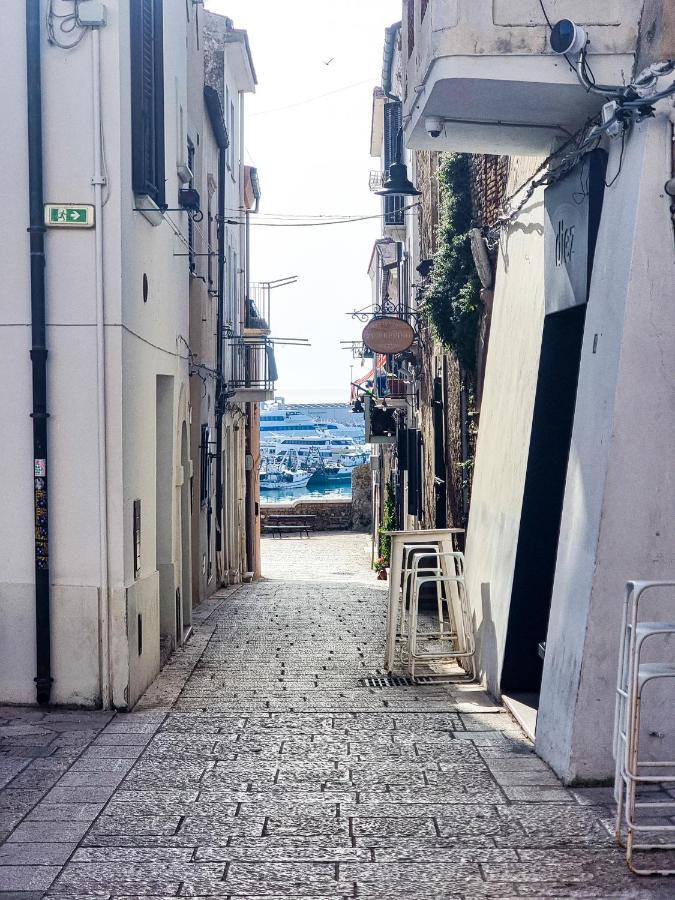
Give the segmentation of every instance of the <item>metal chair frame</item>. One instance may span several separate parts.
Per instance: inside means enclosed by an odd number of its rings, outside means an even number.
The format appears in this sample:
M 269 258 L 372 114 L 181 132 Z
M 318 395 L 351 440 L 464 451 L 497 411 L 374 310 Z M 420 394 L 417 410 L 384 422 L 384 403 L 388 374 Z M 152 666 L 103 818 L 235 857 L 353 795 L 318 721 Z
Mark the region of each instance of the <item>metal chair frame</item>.
M 634 851 L 646 850 L 675 851 L 675 844 L 636 843 L 636 833 L 675 833 L 675 825 L 645 825 L 637 820 L 637 809 L 659 810 L 675 808 L 675 800 L 637 801 L 637 789 L 640 784 L 664 784 L 675 783 L 675 760 L 639 760 L 639 738 L 642 695 L 644 687 L 654 679 L 675 678 L 675 664 L 641 663 L 641 653 L 648 639 L 657 635 L 675 634 L 675 622 L 639 621 L 640 602 L 647 591 L 667 587 L 675 587 L 675 581 L 629 581 L 626 586 L 622 615 L 621 640 L 616 690 L 613 747 L 615 762 L 615 798 L 617 805 L 615 836 L 618 845 L 626 847 L 627 865 L 637 875 L 674 875 L 675 869 L 642 868 L 635 865 Z M 644 774 L 644 769 L 659 770 L 671 769 L 671 773 Z M 621 820 L 625 820 L 627 832 L 624 842 Z
M 443 552 L 437 549 L 431 552 L 427 551 L 416 558 L 410 570 L 411 579 L 410 606 L 408 619 L 406 663 L 411 676 L 415 678 L 415 667 L 420 662 L 434 661 L 473 660 L 475 645 L 464 575 L 464 555 L 459 552 Z M 423 639 L 438 638 L 452 640 L 457 644 L 451 651 L 435 652 L 418 652 L 418 619 L 420 592 L 425 584 L 436 584 L 439 615 L 439 631 L 424 632 Z M 421 567 L 418 562 L 433 555 L 437 564 L 432 567 Z M 443 602 L 447 605 L 449 631 L 444 631 Z M 449 573 L 448 560 L 452 561 L 453 574 Z M 405 593 L 401 605 L 405 609 Z M 452 596 L 454 587 L 456 598 Z

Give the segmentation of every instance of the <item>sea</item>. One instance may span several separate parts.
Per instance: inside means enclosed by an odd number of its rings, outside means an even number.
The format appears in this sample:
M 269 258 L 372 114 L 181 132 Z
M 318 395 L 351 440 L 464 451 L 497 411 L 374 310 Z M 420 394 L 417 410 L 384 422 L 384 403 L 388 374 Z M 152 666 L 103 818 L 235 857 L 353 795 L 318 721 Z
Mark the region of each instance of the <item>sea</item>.
M 261 503 L 268 504 L 282 504 L 299 500 L 322 498 L 327 499 L 350 499 L 352 494 L 350 478 L 342 479 L 338 481 L 321 481 L 315 478 L 307 486 L 295 488 L 282 488 L 278 490 L 267 490 L 261 491 Z

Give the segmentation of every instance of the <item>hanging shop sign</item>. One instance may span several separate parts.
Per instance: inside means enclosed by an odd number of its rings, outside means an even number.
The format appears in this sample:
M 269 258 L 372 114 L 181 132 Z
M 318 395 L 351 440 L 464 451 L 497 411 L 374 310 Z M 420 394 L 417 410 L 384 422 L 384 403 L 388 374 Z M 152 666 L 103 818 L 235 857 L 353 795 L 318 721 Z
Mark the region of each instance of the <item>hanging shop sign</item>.
M 377 353 L 389 355 L 403 352 L 411 347 L 415 337 L 415 333 L 411 325 L 404 320 L 396 317 L 379 317 L 370 321 L 365 327 L 362 334 L 363 343 L 371 350 Z
M 588 299 L 589 279 L 603 196 L 606 161 L 606 156 L 603 151 L 595 151 L 586 156 L 563 178 L 546 188 L 544 195 L 545 218 L 544 231 L 545 271 L 545 309 L 547 314 L 554 313 L 586 303 Z

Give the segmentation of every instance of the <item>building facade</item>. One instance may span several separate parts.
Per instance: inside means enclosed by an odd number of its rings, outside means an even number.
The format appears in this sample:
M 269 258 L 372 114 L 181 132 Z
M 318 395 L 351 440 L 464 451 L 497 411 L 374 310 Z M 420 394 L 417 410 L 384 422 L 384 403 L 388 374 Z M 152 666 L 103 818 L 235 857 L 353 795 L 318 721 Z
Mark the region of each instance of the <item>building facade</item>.
M 585 31 L 585 40 L 569 61 L 551 51 L 551 30 L 539 2 L 477 4 L 458 0 L 406 0 L 399 34 L 385 40 L 385 93 L 401 99 L 403 131 L 410 174 L 422 192 L 420 212 L 407 223 L 409 294 L 414 307 L 416 290 L 442 339 L 443 353 L 419 324 L 406 406 L 422 436 L 404 446 L 394 435 L 389 449 L 394 468 L 406 459 L 408 483 L 421 496 L 407 503 L 406 527 L 430 525 L 445 458 L 447 494 L 454 493 L 452 465 L 471 463 L 466 546 L 467 582 L 477 640 L 476 672 L 495 695 L 518 699 L 536 715 L 535 748 L 566 782 L 594 782 L 612 776 L 612 725 L 622 599 L 626 580 L 673 578 L 675 505 L 670 462 L 675 441 L 675 416 L 672 405 L 674 319 L 672 301 L 675 267 L 672 206 L 673 74 L 675 19 L 667 4 L 627 0 L 618 3 L 552 4 L 551 19 L 566 15 Z M 445 427 L 446 445 L 431 448 L 429 424 L 438 399 L 434 386 L 444 360 L 463 359 L 467 345 L 456 315 L 463 291 L 434 294 L 447 259 L 438 243 L 448 222 L 471 239 L 472 272 L 467 269 L 462 284 L 480 292 L 480 306 L 474 310 L 475 364 L 467 442 L 439 422 L 434 441 Z M 434 225 L 434 164 L 452 190 L 459 191 L 461 166 L 468 175 L 471 212 L 468 224 L 438 201 L 439 219 Z M 675 735 L 662 719 L 648 723 L 647 751 L 663 756 Z M 447 502 L 447 525 L 464 524 Z M 397 75 L 386 74 L 387 63 L 398 67 Z
M 246 397 L 237 399 L 233 357 L 241 353 L 242 321 L 234 312 L 245 307 L 245 199 L 242 184 L 243 96 L 256 82 L 245 34 L 216 16 L 216 38 L 207 43 L 203 8 L 173 0 L 80 5 L 60 2 L 30 4 L 3 29 L 2 48 L 15 73 L 24 73 L 22 91 L 5 81 L 2 104 L 17 127 L 0 152 L 14 174 L 8 196 L 11 214 L 3 225 L 2 260 L 9 275 L 0 317 L 2 408 L 9 436 L 3 451 L 0 582 L 0 701 L 26 703 L 37 702 L 129 709 L 158 672 L 165 655 L 189 637 L 192 605 L 222 584 L 251 572 L 246 535 L 256 533 L 255 522 L 246 521 Z M 38 405 L 33 387 L 37 363 L 46 356 L 46 410 Z M 45 243 L 43 304 L 30 256 Z M 33 443 L 35 412 L 47 424 L 48 450 Z M 86 212 L 88 227 L 68 227 L 69 203 Z M 225 73 L 218 85 L 205 61 L 206 45 Z M 55 205 L 54 217 L 42 231 L 42 203 Z M 237 225 L 227 227 L 218 200 L 232 217 Z M 44 342 L 40 342 L 41 308 L 45 317 Z

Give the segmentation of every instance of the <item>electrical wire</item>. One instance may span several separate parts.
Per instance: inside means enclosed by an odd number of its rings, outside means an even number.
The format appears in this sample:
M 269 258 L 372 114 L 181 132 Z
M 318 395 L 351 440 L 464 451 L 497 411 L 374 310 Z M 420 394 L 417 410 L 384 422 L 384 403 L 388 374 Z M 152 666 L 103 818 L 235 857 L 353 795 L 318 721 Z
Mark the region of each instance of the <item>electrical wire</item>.
M 252 220 L 249 224 L 253 227 L 285 227 L 296 228 L 329 226 L 334 225 L 349 224 L 371 220 L 382 219 L 386 217 L 385 213 L 378 214 L 338 219 L 314 221 L 273 221 L 265 222 Z M 237 225 L 242 224 L 246 220 L 238 220 L 230 218 L 226 220 L 226 224 Z M 419 202 L 403 208 L 403 212 L 412 210 L 419 206 Z
M 617 180 L 622 170 L 624 156 L 627 127 L 624 128 L 621 139 L 621 148 L 618 166 L 616 173 L 608 183 L 605 179 L 605 187 L 608 188 L 612 187 Z
M 362 81 L 345 86 L 286 105 L 256 112 L 250 113 L 249 116 L 251 118 L 274 113 L 294 108 L 311 103 L 329 96 L 344 92 L 364 85 L 372 83 L 370 78 Z
M 49 43 L 67 51 L 75 48 L 83 39 L 87 31 L 80 23 L 79 14 L 79 5 L 82 0 L 73 0 L 73 11 L 68 13 L 57 13 L 54 9 L 54 0 L 48 0 L 46 11 L 46 30 Z M 76 39 L 69 41 L 59 38 L 56 27 L 57 23 L 60 34 L 65 36 L 72 35 L 78 28 Z
M 334 220 L 338 219 L 343 220 L 360 219 L 371 214 L 367 213 L 349 214 L 336 213 L 334 214 L 309 214 L 258 212 L 254 215 L 258 218 L 287 219 L 290 220 L 298 219 L 307 221 L 329 219 Z M 226 211 L 233 213 L 235 215 L 241 214 L 243 208 L 239 207 L 226 207 Z
M 595 124 L 596 119 L 588 120 L 582 128 L 570 139 L 546 158 L 533 174 L 505 199 L 501 206 L 502 212 L 490 225 L 484 227 L 483 233 L 489 248 L 495 249 L 503 229 L 517 219 L 537 188 L 554 183 L 569 173 L 579 160 L 597 145 L 602 135 L 616 122 L 616 117 L 601 125 Z M 522 194 L 516 206 L 509 208 L 512 201 Z M 556 160 L 558 164 L 552 168 L 548 167 Z

